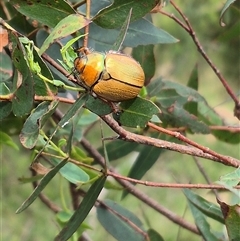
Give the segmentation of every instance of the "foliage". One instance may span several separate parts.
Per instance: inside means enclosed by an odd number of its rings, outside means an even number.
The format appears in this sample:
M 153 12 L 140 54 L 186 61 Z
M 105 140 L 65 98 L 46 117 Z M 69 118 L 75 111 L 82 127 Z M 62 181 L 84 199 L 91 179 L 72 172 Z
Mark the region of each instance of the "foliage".
M 30 151 L 32 176 L 22 176 L 19 180 L 23 183 L 33 183 L 34 189 L 30 195 L 15 212 L 20 213 L 29 207 L 38 197 L 51 210 L 55 213 L 60 230 L 55 230 L 52 234 L 58 232 L 51 240 L 89 240 L 86 234 L 100 227 L 91 222 L 91 215 L 97 218 L 101 226 L 115 239 L 137 241 L 144 240 L 153 241 L 168 240 L 161 232 L 161 222 L 154 226 L 155 221 L 143 208 L 141 215 L 131 211 L 129 197 L 134 195 L 143 206 L 153 208 L 156 217 L 163 216 L 170 220 L 173 230 L 176 224 L 179 228 L 188 230 L 188 235 L 196 235 L 196 240 L 240 240 L 239 226 L 240 218 L 239 214 L 240 204 L 239 186 L 240 178 L 240 161 L 228 154 L 224 156 L 219 149 L 215 151 L 199 143 L 200 136 L 210 136 L 216 138 L 218 143 L 227 143 L 232 146 L 240 145 L 239 127 L 230 125 L 210 104 L 211 96 L 202 94 L 199 89 L 201 74 L 198 64 L 195 64 L 186 84 L 180 84 L 181 79 L 180 75 L 178 83 L 158 75 L 157 46 L 178 46 L 179 38 L 158 27 L 155 18 L 159 17 L 173 20 L 174 28 L 185 30 L 214 74 L 222 85 L 222 90 L 229 94 L 234 107 L 233 115 L 240 120 L 240 103 L 234 90 L 204 50 L 203 46 L 208 44 L 207 39 L 201 44 L 191 23 L 181 9 L 183 4 L 178 5 L 173 1 L 131 1 L 89 1 L 78 3 L 74 1 L 24 1 L 14 0 L 2 2 L 0 25 L 3 40 L 0 44 L 1 73 L 0 92 L 0 145 L 1 151 L 7 146 L 18 151 L 23 147 Z M 82 46 L 87 46 L 99 52 L 116 51 L 127 51 L 131 48 L 131 54 L 141 65 L 145 74 L 145 85 L 135 99 L 114 103 L 96 97 L 80 83 L 74 65 L 74 60 L 78 57 L 76 49 Z M 155 177 L 163 175 L 164 170 L 155 170 L 157 163 L 168 154 L 174 152 L 191 156 L 205 179 L 199 184 L 189 184 L 189 180 L 181 179 L 171 183 L 162 182 L 152 177 L 152 181 L 144 181 L 149 170 L 154 170 Z M 150 196 L 135 184 L 158 188 L 167 186 L 170 196 L 172 188 L 181 188 L 194 220 L 190 221 L 172 207 L 166 207 L 160 204 L 160 199 Z M 239 2 L 227 0 L 219 16 L 219 26 L 226 27 L 225 46 L 239 38 L 239 33 L 234 26 L 239 26 L 239 16 L 235 22 L 235 12 L 239 13 Z M 231 171 L 212 183 L 199 163 L 198 157 L 208 160 L 207 167 L 220 165 L 232 167 Z M 59 193 L 54 188 L 55 195 L 61 197 L 61 207 L 43 193 L 54 180 L 58 174 L 69 185 L 69 193 L 62 188 Z M 209 201 L 202 192 L 194 193 L 192 188 L 212 189 L 216 199 Z M 133 159 L 125 175 L 124 168 L 113 168 L 119 159 Z M 232 197 L 233 203 L 219 197 L 220 190 L 224 190 Z M 114 198 L 115 192 L 121 195 L 121 201 Z M 17 134 L 22 147 L 18 146 L 15 142 Z M 108 197 L 99 195 L 104 188 Z M 122 67 L 117 65 L 110 71 L 114 71 Z M 186 50 L 185 55 L 191 58 L 191 53 Z M 184 170 L 177 170 L 184 178 Z M 131 70 L 131 66 L 124 69 L 127 73 Z M 219 225 L 216 233 L 214 221 Z M 173 59 L 176 66 L 182 64 Z M 96 235 L 97 241 L 104 238 Z M 126 202 L 126 206 L 120 204 L 122 200 Z M 97 125 L 100 121 L 101 134 Z M 121 95 L 130 87 L 125 87 Z M 172 15 L 171 10 L 180 17 Z M 225 59 L 226 66 L 230 60 Z M 69 198 L 73 203 L 67 204 Z M 97 211 L 92 215 L 91 210 Z M 196 141 L 190 140 L 192 136 Z M 223 231 L 226 226 L 227 233 Z

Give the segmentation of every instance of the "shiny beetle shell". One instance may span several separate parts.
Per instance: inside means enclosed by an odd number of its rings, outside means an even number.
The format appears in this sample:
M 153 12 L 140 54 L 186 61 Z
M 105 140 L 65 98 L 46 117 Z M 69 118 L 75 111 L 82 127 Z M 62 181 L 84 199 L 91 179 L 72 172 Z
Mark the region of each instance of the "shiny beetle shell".
M 117 52 L 111 51 L 105 54 L 95 51 L 91 52 L 86 48 L 81 48 L 78 52 L 80 53 L 80 57 L 76 58 L 74 62 L 75 70 L 75 74 L 78 80 L 79 84 L 86 88 L 91 92 L 93 96 L 99 97 L 109 101 L 118 102 L 127 100 L 135 98 L 139 93 L 144 83 L 145 76 L 142 68 L 138 62 L 131 57 L 121 53 Z

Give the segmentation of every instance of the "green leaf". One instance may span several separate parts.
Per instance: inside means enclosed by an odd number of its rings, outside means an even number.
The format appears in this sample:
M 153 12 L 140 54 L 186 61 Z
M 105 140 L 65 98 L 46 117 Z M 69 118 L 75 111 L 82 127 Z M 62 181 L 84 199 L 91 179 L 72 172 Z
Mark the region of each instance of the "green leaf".
M 227 0 L 225 3 L 220 15 L 220 24 L 223 28 L 225 25 L 225 23 L 223 21 L 223 17 L 228 8 L 232 5 L 230 4 L 232 4 L 237 0 Z
M 165 31 L 153 25 L 153 23 L 146 19 L 141 19 L 139 20 L 134 22 L 130 24 L 129 28 L 128 33 L 125 40 L 123 45 L 126 46 L 132 47 L 136 47 L 139 45 L 160 44 L 168 44 L 177 43 L 179 40 L 175 38 L 171 35 Z
M 138 19 L 143 17 L 148 13 L 155 7 L 157 1 L 153 0 L 146 1 L 144 0 L 133 1 L 123 0 L 115 0 L 113 4 L 109 7 L 107 7 L 98 13 L 93 19 L 93 21 L 99 25 L 104 28 L 117 28 L 122 26 L 122 24 L 125 20 L 126 19 L 131 8 L 133 9 L 132 14 L 131 21 Z
M 188 82 L 187 86 L 193 89 L 198 90 L 198 67 L 199 66 L 195 65 L 193 70 L 192 71 L 192 72 L 188 81 Z M 188 102 L 184 105 L 184 109 L 188 111 L 190 113 L 194 114 L 196 116 L 199 114 L 197 113 L 198 107 L 198 103 L 196 102 Z
M 211 232 L 211 228 L 209 224 L 204 216 L 204 214 L 189 201 L 188 202 L 188 203 L 195 221 L 196 224 L 204 240 L 209 241 L 218 241 L 218 238 Z
M 13 63 L 16 68 L 14 73 L 14 77 L 13 86 L 15 92 L 14 95 L 15 95 L 13 99 L 12 100 L 12 105 L 13 113 L 17 116 L 23 116 L 29 114 L 31 110 L 33 105 L 34 91 L 33 86 L 34 80 L 33 76 L 30 71 L 29 67 L 27 63 L 27 57 L 25 53 L 25 50 L 23 46 L 16 35 L 13 33 L 9 33 L 10 39 L 12 43 L 12 57 Z
M 56 214 L 56 219 L 61 226 L 61 227 L 65 227 L 64 226 L 70 219 L 73 213 L 71 212 L 61 211 Z M 76 230 L 78 236 L 81 236 L 82 233 L 88 229 L 92 229 L 91 226 L 90 226 L 83 222 L 77 230 L 77 232 Z
M 119 51 L 120 51 L 121 48 L 127 33 L 129 25 L 131 18 L 132 12 L 132 8 L 130 8 L 129 13 L 126 19 L 123 24 L 123 25 L 115 42 L 113 46 L 112 50 Z
M 4 101 L 6 102 L 2 101 L 0 103 L 0 121 L 4 119 L 11 113 L 12 109 L 12 102 Z M 0 95 L 6 95 L 3 93 L 7 93 L 8 92 L 8 88 L 7 87 L 4 83 L 0 83 L 0 91 L 1 91 Z
M 220 208 L 216 205 L 210 202 L 209 202 L 200 196 L 188 189 L 183 189 L 183 192 L 190 203 L 193 205 L 200 211 L 209 217 L 220 222 L 224 224 L 224 222 L 222 214 Z
M 156 231 L 153 229 L 149 229 L 148 232 L 148 234 L 150 241 L 164 241 L 163 237 Z
M 121 125 L 136 128 L 137 126 L 141 127 L 145 127 L 147 123 L 152 117 L 155 114 L 161 113 L 159 109 L 155 104 L 148 100 L 137 97 L 137 98 L 127 101 L 122 102 L 119 107 L 120 107 L 120 113 L 113 113 L 113 116 Z
M 112 109 L 110 105 L 102 100 L 98 98 L 94 98 L 93 96 L 89 95 L 88 94 L 88 98 L 84 106 L 92 112 L 100 116 L 103 116 L 111 113 L 112 111 Z
M 164 124 L 165 123 L 166 123 L 173 126 L 182 127 L 184 126 L 191 130 L 192 132 L 197 133 L 209 134 L 210 133 L 210 129 L 209 128 L 206 124 L 201 121 L 199 121 L 197 117 L 191 114 L 182 108 L 183 107 L 178 104 L 178 102 L 173 103 L 169 108 L 165 109 L 161 108 L 163 112 L 160 114 L 160 118 Z
M 211 125 L 226 125 L 218 114 L 210 107 L 209 106 L 206 101 L 204 101 L 198 103 L 198 117 L 206 123 L 206 124 Z M 226 142 L 230 144 L 236 144 L 240 142 L 240 136 L 238 132 L 231 132 L 231 130 L 212 130 L 211 133 L 217 138 L 222 141 Z
M 160 105 L 163 113 L 160 117 L 163 123 L 170 124 L 174 126 L 184 126 L 188 125 L 191 130 L 195 132 L 208 133 L 210 131 L 207 125 L 224 125 L 223 121 L 219 115 L 209 106 L 204 98 L 195 90 L 186 86 L 159 78 L 153 81 L 147 86 L 148 94 L 154 99 L 156 103 Z M 230 131 L 212 130 L 211 132 L 214 136 L 223 141 L 230 143 L 240 143 L 240 138 L 239 134 Z M 197 112 L 197 116 L 193 115 L 195 113 L 190 113 L 183 109 L 187 106 L 189 102 L 196 102 L 198 107 Z M 190 108 L 189 111 L 193 111 Z
M 145 85 L 147 85 L 150 81 L 153 76 L 154 76 L 155 72 L 155 59 L 153 50 L 154 46 L 155 45 L 150 45 L 142 46 L 142 45 L 133 49 L 132 56 L 135 59 L 140 63 L 144 71 L 145 75 Z
M 58 124 L 59 127 L 61 127 L 65 126 L 68 122 L 76 113 L 78 111 L 82 108 L 85 102 L 87 97 L 86 96 L 85 94 L 83 95 L 79 98 L 76 101 L 67 112 L 63 117 Z
M 89 175 L 79 167 L 76 165 L 70 162 L 68 162 L 65 166 L 60 169 L 60 174 L 70 182 L 74 184 L 84 183 L 88 181 L 89 181 Z M 61 162 L 55 158 L 50 158 L 51 163 L 56 166 Z
M 132 142 L 128 142 L 120 140 L 115 140 L 106 144 L 106 147 L 109 160 L 110 161 L 116 160 L 125 156 L 132 152 L 137 148 L 138 144 L 139 143 Z M 103 147 L 102 147 L 97 150 L 103 155 L 104 155 L 104 152 Z
M 233 193 L 235 198 L 236 198 L 237 202 L 239 202 L 240 198 L 240 190 L 238 189 L 236 189 L 230 185 L 229 185 L 224 181 L 216 181 L 215 183 L 223 186 L 232 193 Z
M 227 230 L 228 234 L 229 240 L 233 241 L 237 241 L 240 240 L 240 228 L 239 230 L 240 224 L 240 206 L 238 205 L 234 205 L 232 206 L 228 205 L 225 203 L 218 200 L 218 202 L 220 206 L 224 217 Z
M 64 126 L 68 124 L 69 120 L 79 111 L 81 110 L 87 98 L 87 96 L 88 95 L 84 94 L 79 98 L 75 101 L 75 102 L 69 109 L 61 119 L 58 123 L 58 124 L 55 129 L 52 133 L 48 140 L 44 145 L 42 148 L 35 157 L 34 160 L 34 161 L 37 160 L 37 159 L 44 149 L 49 143 L 52 138 L 59 129 L 64 127 Z
M 105 200 L 104 202 L 97 207 L 97 217 L 102 226 L 106 229 L 106 231 L 110 233 L 113 237 L 119 241 L 124 241 L 128 240 L 135 241 L 141 241 L 145 240 L 143 233 L 145 233 L 146 234 L 142 227 L 142 223 L 141 222 L 135 214 L 134 214 L 128 210 L 114 202 L 110 200 Z M 139 227 L 137 228 L 141 230 L 141 232 L 137 231 L 133 226 L 133 225 Z M 128 222 L 126 220 L 127 218 Z
M 7 95 L 11 93 L 10 90 L 6 84 L 7 83 L 1 82 L 0 85 L 0 95 Z
M 17 210 L 16 212 L 17 214 L 23 211 L 34 202 L 34 200 L 38 197 L 41 192 L 51 180 L 63 166 L 67 163 L 67 159 L 66 159 L 61 162 L 55 167 L 48 172 L 41 180 L 39 184 L 33 191 L 31 194 L 23 203 Z
M 91 22 L 81 15 L 76 14 L 72 14 L 61 20 L 56 26 L 51 33 L 44 42 L 40 50 L 39 51 L 39 55 L 40 55 L 45 52 L 52 43 L 56 40 L 67 36 L 70 35 L 75 32 L 84 27 L 90 23 Z
M 86 109 L 83 112 L 83 113 L 81 117 L 82 118 L 79 118 L 78 124 L 81 126 L 87 126 L 95 122 L 99 119 L 97 115 L 96 115 L 90 111 Z M 87 105 L 86 103 L 85 107 Z
M 85 219 L 90 211 L 94 205 L 103 187 L 106 180 L 106 176 L 101 176 L 98 180 L 94 182 L 94 183 L 90 188 L 77 209 L 70 219 L 68 223 L 60 232 L 56 237 L 54 240 L 57 241 L 65 241 L 69 239 L 78 228 Z
M 75 13 L 74 9 L 65 1 L 61 0 L 57 1 L 53 1 L 49 2 L 48 0 L 40 0 L 42 1 L 36 0 L 27 1 L 17 0 L 11 0 L 10 3 L 21 13 L 26 16 L 42 23 L 43 24 L 48 26 L 52 28 L 61 20 L 71 14 Z
M 38 105 L 27 119 L 24 124 L 23 129 L 22 128 L 19 138 L 20 136 L 20 141 L 24 147 L 28 148 L 29 149 L 33 148 L 36 144 L 38 139 L 39 133 L 40 130 L 47 120 L 53 113 L 57 107 L 58 103 L 58 101 L 54 101 L 52 102 L 43 102 Z
M 10 78 L 11 76 L 12 78 L 12 61 L 9 56 L 5 53 L 4 52 L 0 52 L 0 60 L 1 66 L 0 71 L 1 81 L 4 81 Z
M 237 168 L 236 170 L 232 172 L 220 177 L 220 181 L 225 183 L 226 184 L 233 187 L 239 184 L 240 182 L 240 168 Z
M 12 139 L 9 135 L 1 131 L 0 132 L 0 150 L 1 150 L 3 145 L 5 145 L 10 146 L 16 150 L 19 150 L 19 148 Z
M 37 52 L 33 42 L 25 37 L 24 37 L 19 38 L 19 39 L 23 45 L 25 50 L 25 55 L 28 66 L 32 76 L 34 80 L 35 94 L 41 96 L 49 96 L 49 94 L 53 94 L 52 95 L 56 94 L 58 89 L 53 84 L 46 81 L 41 78 L 40 78 L 39 74 L 40 74 L 50 81 L 53 81 L 53 76 L 45 62 L 42 59 Z
M 155 163 L 164 150 L 165 149 L 157 148 L 152 146 L 148 146 L 146 145 L 140 149 L 140 152 L 130 171 L 128 175 L 128 177 L 140 180 L 145 174 Z M 123 198 L 127 195 L 128 191 L 124 191 L 122 197 Z

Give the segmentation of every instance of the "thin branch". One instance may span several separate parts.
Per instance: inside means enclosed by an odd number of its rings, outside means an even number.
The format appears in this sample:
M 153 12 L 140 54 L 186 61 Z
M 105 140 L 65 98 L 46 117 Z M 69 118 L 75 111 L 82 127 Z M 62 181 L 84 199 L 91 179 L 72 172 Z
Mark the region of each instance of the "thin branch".
M 158 212 L 165 216 L 173 222 L 187 229 L 196 234 L 199 234 L 199 232 L 195 225 L 193 225 L 187 222 L 181 217 L 180 217 L 171 211 L 162 206 L 156 201 L 152 199 L 147 195 L 139 190 L 133 185 L 129 182 L 118 178 L 116 178 L 116 181 L 122 185 L 129 192 L 140 200 L 147 205 L 151 207 Z M 81 143 L 86 150 L 87 151 L 88 151 L 91 156 L 95 158 L 95 161 L 101 165 L 103 168 L 104 166 L 104 159 L 102 155 L 95 149 L 92 146 L 85 138 L 82 138 Z M 117 174 L 114 169 L 110 167 L 109 170 L 111 172 Z
M 216 130 L 227 131 L 231 133 L 240 133 L 240 127 L 236 126 L 209 126 L 207 127 L 211 130 Z M 189 129 L 186 127 L 169 127 L 165 129 L 168 129 L 166 130 L 181 132 L 186 131 Z
M 188 184 L 170 183 L 164 183 L 147 181 L 143 181 L 135 179 L 120 175 L 110 171 L 109 172 L 108 170 L 107 175 L 127 181 L 132 183 L 139 184 L 151 187 L 155 187 L 170 188 L 187 188 L 206 189 L 212 189 L 227 190 L 227 188 L 223 186 L 219 185 L 209 184 Z M 235 189 L 240 189 L 240 186 L 236 186 Z
M 60 65 L 53 59 L 48 55 L 45 53 L 43 53 L 42 56 L 43 60 L 44 59 L 55 68 L 64 75 L 68 78 L 68 80 L 75 84 L 77 84 L 77 82 L 75 78 L 71 75 L 69 75 L 69 72 Z
M 227 165 L 235 167 L 240 167 L 240 161 L 232 157 L 228 157 L 214 152 L 209 149 L 191 141 L 178 133 L 174 132 L 174 137 L 179 138 L 189 144 L 197 146 L 198 148 L 194 147 L 191 147 L 166 141 L 145 136 L 140 135 L 127 131 L 118 124 L 114 119 L 109 116 L 104 116 L 100 117 L 108 124 L 108 126 L 118 134 L 120 139 L 141 144 L 149 145 L 170 150 L 189 155 L 194 156 L 201 157 L 207 159 Z M 160 128 L 161 132 L 172 134 L 170 130 L 168 133 L 167 130 L 154 125 L 151 123 L 148 125 L 155 128 Z M 202 149 L 198 149 L 199 147 Z
M 164 133 L 171 136 L 176 138 L 184 142 L 201 150 L 205 153 L 207 153 L 215 157 L 223 163 L 227 165 L 236 167 L 240 167 L 240 161 L 231 157 L 225 156 L 211 150 L 207 147 L 205 147 L 189 139 L 180 133 L 178 132 L 173 132 L 164 128 L 157 126 L 154 124 L 149 122 L 148 125 L 150 127 L 154 129 L 160 131 L 158 132 Z M 195 156 L 197 155 L 192 155 Z

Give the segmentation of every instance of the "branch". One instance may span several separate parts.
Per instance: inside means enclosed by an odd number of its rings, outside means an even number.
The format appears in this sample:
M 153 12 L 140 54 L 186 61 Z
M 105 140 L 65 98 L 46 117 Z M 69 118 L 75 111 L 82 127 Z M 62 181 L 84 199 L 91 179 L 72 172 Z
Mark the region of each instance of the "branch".
M 149 145 L 170 150 L 189 155 L 194 156 L 200 157 L 211 160 L 217 162 L 223 163 L 223 164 L 235 167 L 240 167 L 240 161 L 234 158 L 221 155 L 209 149 L 191 141 L 177 132 L 168 132 L 170 133 L 174 133 L 173 137 L 179 138 L 187 143 L 191 145 L 195 145 L 197 147 L 191 147 L 162 140 L 149 137 L 140 135 L 127 131 L 123 128 L 113 119 L 109 116 L 102 116 L 101 118 L 105 121 L 110 128 L 116 132 L 120 136 L 117 138 L 124 140 L 141 144 Z M 150 123 L 147 124 L 152 127 L 154 126 L 163 130 L 167 133 L 167 130 L 154 125 Z
M 227 165 L 232 166 L 239 167 L 240 165 L 240 161 L 231 157 L 225 156 L 211 150 L 207 147 L 205 147 L 189 139 L 180 133 L 178 132 L 173 132 L 164 128 L 157 126 L 152 123 L 149 122 L 148 125 L 150 127 L 161 132 L 176 138 L 184 142 L 201 150 L 205 153 L 207 153 L 219 159 L 220 161 L 221 162 Z
M 208 189 L 212 189 L 227 190 L 227 188 L 223 186 L 219 185 L 211 184 L 190 184 L 172 183 L 164 183 L 147 181 L 143 181 L 135 179 L 120 175 L 110 171 L 107 171 L 107 175 L 110 176 L 133 183 L 148 186 L 153 187 L 172 188 L 183 188 Z M 236 189 L 240 189 L 240 185 L 233 187 Z

